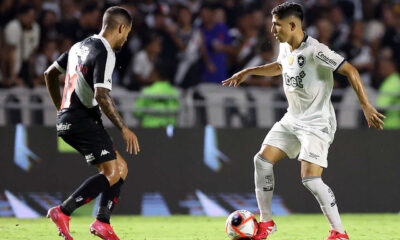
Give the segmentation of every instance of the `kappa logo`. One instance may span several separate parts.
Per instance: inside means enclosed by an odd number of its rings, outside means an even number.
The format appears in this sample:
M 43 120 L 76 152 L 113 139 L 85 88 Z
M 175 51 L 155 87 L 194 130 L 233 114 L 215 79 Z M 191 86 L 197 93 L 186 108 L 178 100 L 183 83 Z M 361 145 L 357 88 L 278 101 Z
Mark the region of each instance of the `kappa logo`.
M 88 163 L 89 162 L 94 160 L 95 159 L 93 153 L 89 153 L 91 154 L 85 155 L 85 158 Z
M 107 82 L 111 84 L 112 80 L 111 79 L 107 79 Z
M 100 156 L 103 156 L 108 154 L 110 153 L 106 150 L 104 148 L 101 152 Z

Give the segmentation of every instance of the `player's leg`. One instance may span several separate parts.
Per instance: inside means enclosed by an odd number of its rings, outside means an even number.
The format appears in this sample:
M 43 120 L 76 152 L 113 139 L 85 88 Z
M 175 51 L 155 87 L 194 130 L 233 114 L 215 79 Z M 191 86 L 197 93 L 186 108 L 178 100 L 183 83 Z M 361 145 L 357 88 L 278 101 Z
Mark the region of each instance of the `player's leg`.
M 116 151 L 117 157 L 118 169 L 119 177 L 120 177 L 116 183 L 109 188 L 109 189 L 102 193 L 100 204 L 96 219 L 104 223 L 110 223 L 110 217 L 112 212 L 114 208 L 117 203 L 120 193 L 121 188 L 127 176 L 128 170 L 127 164 L 120 154 Z
M 333 191 L 323 182 L 321 176 L 324 169 L 319 165 L 302 160 L 301 163 L 301 173 L 302 181 L 304 185 L 315 197 L 320 205 L 321 209 L 323 213 L 326 217 L 330 224 L 332 230 L 331 235 L 328 239 L 349 239 L 343 227 L 339 213 L 336 200 Z
M 260 212 L 260 217 L 259 228 L 257 234 L 254 238 L 255 240 L 268 238 L 267 237 L 276 230 L 276 226 L 272 218 L 272 213 L 271 209 L 274 186 L 274 180 L 273 165 L 287 155 L 291 158 L 294 158 L 300 152 L 300 143 L 291 130 L 291 126 L 284 121 L 280 121 L 273 126 L 264 140 L 263 145 L 259 153 L 254 156 L 255 175 L 255 188 L 256 196 Z
M 301 161 L 301 174 L 302 182 L 307 189 L 314 195 L 320 205 L 322 211 L 331 225 L 332 230 L 331 235 L 328 239 L 349 239 L 343 228 L 334 194 L 332 190 L 323 182 L 321 177 L 323 172 L 323 168 L 327 166 L 327 159 L 328 151 L 331 140 L 326 134 L 317 132 L 315 134 L 313 131 L 300 135 L 299 137 L 302 143 L 302 148 L 298 159 Z
M 112 182 L 116 182 L 109 189 L 102 193 L 99 207 L 96 219 L 90 226 L 90 232 L 95 235 L 103 239 L 112 240 L 117 240 L 119 239 L 110 225 L 110 217 L 113 210 L 118 201 L 120 191 L 128 172 L 127 164 L 120 154 L 116 151 L 117 160 L 115 160 L 117 164 L 117 168 L 112 170 L 117 173 L 118 180 L 113 178 Z M 107 172 L 109 169 L 103 169 L 104 165 L 100 165 L 99 168 L 100 172 Z
M 263 145 L 259 153 L 256 154 L 254 158 L 254 164 L 255 172 L 254 170 L 255 189 L 256 197 L 259 209 L 260 209 L 260 219 L 258 232 L 254 238 L 255 240 L 268 238 L 266 237 L 275 231 L 276 231 L 276 226 L 272 219 L 272 212 L 271 208 L 274 186 L 274 180 L 273 165 L 281 159 L 285 157 L 286 153 L 280 149 L 276 147 L 268 145 Z
M 273 165 L 278 161 L 286 156 L 286 153 L 279 148 L 268 145 L 263 145 L 259 153 L 256 154 L 254 158 L 254 167 L 255 191 L 258 204 L 260 211 L 260 222 L 266 222 L 272 220 L 272 214 L 271 209 L 272 199 L 274 187 L 274 180 Z

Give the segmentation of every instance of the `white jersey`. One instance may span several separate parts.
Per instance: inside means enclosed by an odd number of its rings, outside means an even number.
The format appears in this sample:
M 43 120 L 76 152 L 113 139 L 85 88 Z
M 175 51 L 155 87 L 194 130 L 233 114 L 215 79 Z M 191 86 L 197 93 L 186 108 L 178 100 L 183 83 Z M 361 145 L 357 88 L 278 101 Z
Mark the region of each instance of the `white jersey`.
M 335 132 L 336 128 L 336 119 L 334 110 L 330 99 L 333 87 L 333 71 L 338 70 L 345 61 L 343 57 L 331 50 L 325 45 L 313 38 L 306 35 L 304 39 L 298 48 L 291 52 L 290 47 L 288 43 L 281 43 L 277 61 L 282 67 L 282 75 L 285 94 L 287 98 L 289 107 L 284 118 L 295 124 L 306 127 L 314 127 L 329 132 Z

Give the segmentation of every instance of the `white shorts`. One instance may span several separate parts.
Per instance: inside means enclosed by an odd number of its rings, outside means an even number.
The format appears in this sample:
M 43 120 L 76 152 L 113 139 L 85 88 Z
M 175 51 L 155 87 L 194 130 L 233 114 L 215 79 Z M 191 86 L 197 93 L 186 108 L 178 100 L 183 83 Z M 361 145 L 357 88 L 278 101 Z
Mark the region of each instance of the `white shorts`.
M 283 118 L 280 122 L 276 122 L 263 141 L 263 145 L 268 145 L 279 148 L 286 153 L 288 157 L 294 159 L 298 154 L 298 161 L 304 160 L 318 165 L 327 169 L 328 164 L 327 159 L 329 147 L 333 140 L 334 136 L 334 132 L 324 132 L 316 128 L 301 126 L 297 124 L 289 122 L 287 119 Z

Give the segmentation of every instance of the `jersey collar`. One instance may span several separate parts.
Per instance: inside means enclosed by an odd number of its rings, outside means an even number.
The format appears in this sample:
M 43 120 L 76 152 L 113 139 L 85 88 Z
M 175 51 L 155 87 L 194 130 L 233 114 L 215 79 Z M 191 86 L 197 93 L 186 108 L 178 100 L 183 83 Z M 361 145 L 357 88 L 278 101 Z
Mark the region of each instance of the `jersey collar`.
M 107 48 L 111 50 L 112 52 L 113 50 L 110 45 L 108 41 L 103 37 L 99 35 L 95 34 L 94 33 L 93 38 L 97 38 L 101 40 L 105 46 Z

